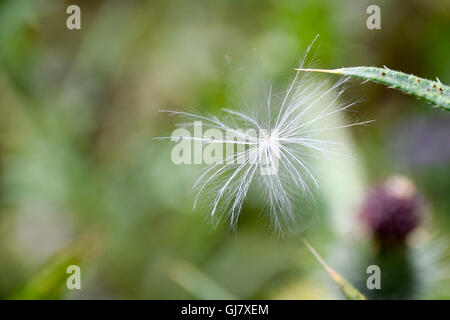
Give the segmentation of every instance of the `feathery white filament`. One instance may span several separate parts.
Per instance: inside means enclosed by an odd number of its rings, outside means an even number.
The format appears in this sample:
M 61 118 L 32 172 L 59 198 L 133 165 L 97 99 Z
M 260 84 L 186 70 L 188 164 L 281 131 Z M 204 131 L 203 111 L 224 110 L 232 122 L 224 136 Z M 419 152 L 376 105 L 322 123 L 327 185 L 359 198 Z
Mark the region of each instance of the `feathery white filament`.
M 210 216 L 227 217 L 232 227 L 236 226 L 243 204 L 252 182 L 259 181 L 265 190 L 269 215 L 276 228 L 281 232 L 284 221 L 288 223 L 295 221 L 293 198 L 299 194 L 311 194 L 310 181 L 315 186 L 319 185 L 314 170 L 307 160 L 316 153 L 333 154 L 338 143 L 319 138 L 318 132 L 343 128 L 369 122 L 359 122 L 333 127 L 326 126 L 326 118 L 351 107 L 355 103 L 345 104 L 336 103 L 344 91 L 341 88 L 345 80 L 339 81 L 330 87 L 324 82 L 317 84 L 307 76 L 298 72 L 278 105 L 274 103 L 271 86 L 266 93 L 265 106 L 255 111 L 256 117 L 245 113 L 227 109 L 223 109 L 227 115 L 222 121 L 216 117 L 177 111 L 165 111 L 193 120 L 202 121 L 203 126 L 217 129 L 231 133 L 239 139 L 216 139 L 186 136 L 181 138 L 186 140 L 199 141 L 207 145 L 217 143 L 233 145 L 233 150 L 238 150 L 227 156 L 221 161 L 208 165 L 194 184 L 197 193 L 194 203 L 194 209 L 200 196 L 205 193 L 213 195 Z M 277 161 L 278 167 L 276 174 L 260 174 L 267 166 L 272 167 Z M 249 128 L 264 133 L 256 137 L 245 130 Z M 244 150 L 239 150 L 238 145 L 245 146 Z M 267 160 L 263 163 L 258 160 L 262 158 Z

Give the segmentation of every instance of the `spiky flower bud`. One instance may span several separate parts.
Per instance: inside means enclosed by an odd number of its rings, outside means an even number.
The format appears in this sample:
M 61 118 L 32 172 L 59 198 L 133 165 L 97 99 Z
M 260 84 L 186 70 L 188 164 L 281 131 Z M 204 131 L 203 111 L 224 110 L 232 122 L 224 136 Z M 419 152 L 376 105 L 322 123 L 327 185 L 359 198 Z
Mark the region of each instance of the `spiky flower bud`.
M 381 242 L 402 242 L 411 231 L 417 227 L 421 220 L 424 211 L 423 198 L 416 188 L 412 181 L 405 177 L 401 176 L 394 176 L 381 185 L 376 187 L 369 192 L 362 209 L 362 215 L 369 227 L 374 237 Z

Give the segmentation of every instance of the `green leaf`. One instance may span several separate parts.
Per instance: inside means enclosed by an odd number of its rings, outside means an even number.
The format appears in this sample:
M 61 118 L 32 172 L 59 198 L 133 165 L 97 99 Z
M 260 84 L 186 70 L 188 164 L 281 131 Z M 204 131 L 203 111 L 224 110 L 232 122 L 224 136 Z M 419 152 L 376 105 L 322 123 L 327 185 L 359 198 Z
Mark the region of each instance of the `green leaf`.
M 10 296 L 9 299 L 26 300 L 60 299 L 63 295 L 66 287 L 67 278 L 70 276 L 67 272 L 67 267 L 71 265 L 76 265 L 80 266 L 92 257 L 99 250 L 98 241 L 95 237 L 89 236 L 83 236 L 70 245 L 54 255 L 41 267 L 32 274 L 27 281 Z
M 344 295 L 347 299 L 354 300 L 367 300 L 365 296 L 361 293 L 345 279 L 330 267 L 328 265 L 323 259 L 309 243 L 305 240 L 303 240 L 307 247 L 319 262 L 323 266 L 330 276 L 333 281 L 335 282 L 339 289 Z
M 353 77 L 380 83 L 384 84 L 392 88 L 400 90 L 406 93 L 423 99 L 447 111 L 450 111 L 450 88 L 439 81 L 434 81 L 418 77 L 397 71 L 394 71 L 387 68 L 367 67 L 354 67 L 334 69 L 329 70 L 325 69 L 295 69 L 300 71 L 329 73 Z

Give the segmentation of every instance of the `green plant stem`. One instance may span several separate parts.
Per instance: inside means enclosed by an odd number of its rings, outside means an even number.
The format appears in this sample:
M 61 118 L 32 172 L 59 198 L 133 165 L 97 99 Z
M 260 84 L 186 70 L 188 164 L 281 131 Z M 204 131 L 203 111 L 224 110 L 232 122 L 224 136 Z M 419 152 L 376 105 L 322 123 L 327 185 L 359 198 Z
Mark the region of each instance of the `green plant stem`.
M 303 240 L 306 246 L 328 273 L 334 282 L 335 282 L 339 289 L 344 295 L 347 299 L 354 300 L 367 300 L 365 296 L 361 293 L 352 285 L 345 279 L 330 267 L 317 252 L 306 240 Z
M 450 88 L 439 81 L 433 81 L 386 68 L 368 67 L 363 66 L 361 67 L 354 67 L 334 69 L 295 69 L 300 71 L 329 73 L 353 77 L 371 81 L 381 83 L 395 89 L 400 90 L 406 93 L 423 99 L 447 111 L 450 111 Z

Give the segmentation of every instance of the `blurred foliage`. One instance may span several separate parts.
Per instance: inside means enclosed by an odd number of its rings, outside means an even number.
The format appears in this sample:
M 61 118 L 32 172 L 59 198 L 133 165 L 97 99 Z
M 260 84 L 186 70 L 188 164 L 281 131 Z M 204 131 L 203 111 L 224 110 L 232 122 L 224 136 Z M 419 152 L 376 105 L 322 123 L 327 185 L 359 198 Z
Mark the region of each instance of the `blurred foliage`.
M 61 299 L 66 287 L 67 278 L 74 272 L 68 267 L 75 266 L 83 267 L 85 262 L 92 260 L 98 250 L 99 241 L 95 238 L 84 236 L 80 239 L 77 239 L 73 244 L 63 249 L 48 260 L 42 268 L 34 272 L 32 276 L 26 280 L 25 284 L 11 295 L 7 298 L 20 300 L 27 299 Z
M 450 118 L 442 112 L 423 107 L 422 102 L 373 84 L 351 83 L 347 99 L 363 99 L 354 113 L 347 114 L 348 119 L 376 119 L 372 125 L 344 130 L 340 133 L 356 156 L 346 162 L 321 164 L 323 187 L 312 203 L 297 210 L 308 212 L 300 231 L 278 239 L 260 216 L 259 203 L 251 197 L 243 210 L 237 233 L 231 232 L 226 225 L 212 226 L 205 222 L 206 211 L 192 209 L 193 196 L 191 186 L 200 168 L 174 165 L 170 160 L 170 145 L 151 139 L 170 134 L 175 121 L 157 110 L 192 107 L 213 113 L 224 107 L 236 108 L 242 104 L 232 86 L 232 74 L 224 56 L 231 57 L 231 70 L 258 65 L 273 80 L 274 90 L 285 86 L 305 49 L 319 33 L 313 66 L 327 68 L 361 65 L 386 66 L 450 84 L 450 3 L 443 0 L 377 1 L 382 11 L 382 30 L 366 29 L 366 9 L 371 1 L 283 0 L 106 1 L 2 0 L 0 4 L 0 270 L 0 298 L 136 298 L 140 299 L 219 298 L 336 298 L 329 281 L 300 240 L 304 236 L 321 252 L 329 252 L 324 258 L 341 273 L 341 267 L 327 258 L 352 248 L 350 244 L 367 241 L 367 235 L 358 217 L 358 207 L 367 187 L 395 173 L 408 175 L 426 195 L 430 206 L 430 216 L 420 229 L 419 244 L 435 234 L 444 242 L 444 256 L 449 253 L 445 243 L 450 228 L 450 154 L 449 150 Z M 93 248 L 100 242 L 103 249 L 81 263 L 83 289 L 70 291 L 64 288 L 63 267 L 78 258 L 77 242 L 88 230 L 96 235 L 91 238 Z M 75 2 L 82 8 L 82 30 L 66 29 L 66 7 Z M 449 272 L 436 285 L 419 297 L 450 298 Z M 350 281 L 367 277 L 364 267 L 355 267 L 352 276 L 342 273 Z M 371 250 L 365 247 L 360 256 L 361 260 Z M 386 259 L 393 267 L 399 262 Z

